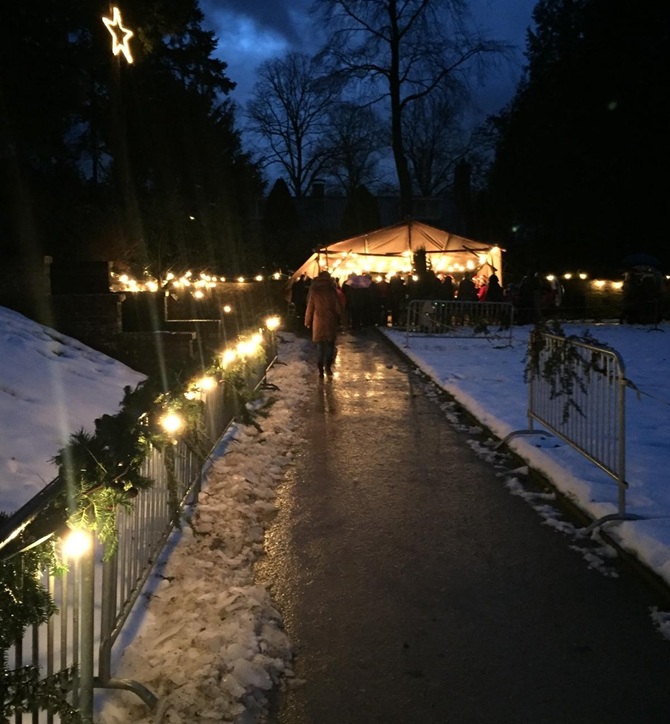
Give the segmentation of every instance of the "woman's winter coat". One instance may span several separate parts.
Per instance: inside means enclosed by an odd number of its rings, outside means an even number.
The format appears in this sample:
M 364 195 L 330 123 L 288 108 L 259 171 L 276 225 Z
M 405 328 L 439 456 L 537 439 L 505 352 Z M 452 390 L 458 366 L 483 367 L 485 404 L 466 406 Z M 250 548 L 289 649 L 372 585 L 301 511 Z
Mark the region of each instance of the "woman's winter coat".
M 339 327 L 342 308 L 336 288 L 332 278 L 326 277 L 317 277 L 311 283 L 307 301 L 307 307 L 305 317 L 305 326 L 312 328 L 312 342 L 332 342 L 336 339 Z

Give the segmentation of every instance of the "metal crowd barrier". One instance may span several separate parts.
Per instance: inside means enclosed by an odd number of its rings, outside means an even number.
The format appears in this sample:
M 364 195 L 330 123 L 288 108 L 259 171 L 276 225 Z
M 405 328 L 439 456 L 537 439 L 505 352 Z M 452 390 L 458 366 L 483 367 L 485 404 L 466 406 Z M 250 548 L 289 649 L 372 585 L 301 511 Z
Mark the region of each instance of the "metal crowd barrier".
M 77 710 L 86 724 L 93 721 L 94 688 L 120 688 L 133 691 L 152 708 L 156 703 L 156 696 L 139 682 L 112 678 L 112 649 L 168 538 L 177 525 L 182 509 L 196 498 L 205 469 L 202 453 L 180 439 L 177 444 L 162 451 L 154 448 L 143 464 L 142 473 L 154 482 L 149 489 L 138 492 L 131 508 L 117 510 L 117 549 L 108 558 L 103 546 L 96 539 L 90 552 L 71 562 L 67 571 L 55 577 L 44 574 L 41 582 L 50 593 L 58 611 L 46 623 L 29 627 L 20 641 L 4 653 L 10 670 L 32 665 L 39 670 L 40 679 L 59 676 L 59 672 L 70 669 L 75 671 L 73 684 L 66 693 L 68 703 Z M 224 382 L 203 395 L 202 435 L 208 448 L 204 457 L 211 456 L 217 443 L 237 414 L 234 401 L 226 389 Z M 6 533 L 16 519 L 18 527 L 37 519 L 59 493 L 61 484 L 58 478 L 12 516 L 1 532 Z M 276 339 L 273 334 L 266 338 L 266 358 L 245 368 L 245 375 L 251 389 L 257 389 L 265 382 L 269 367 L 276 361 Z M 15 724 L 26 722 L 59 722 L 61 718 L 51 712 L 33 711 L 14 716 Z M 10 532 L 3 540 L 10 540 L 14 535 Z
M 625 504 L 626 479 L 625 394 L 627 383 L 624 364 L 618 353 L 611 349 L 539 331 L 532 330 L 529 341 L 529 359 L 534 360 L 529 368 L 528 429 L 511 432 L 499 445 L 503 444 L 514 435 L 541 433 L 534 427 L 536 423 L 571 446 L 613 478 L 618 486 L 618 513 L 617 518 L 626 517 Z
M 506 339 L 511 343 L 514 320 L 514 308 L 511 303 L 501 302 L 442 300 L 411 300 L 406 307 L 406 347 L 411 337 L 428 336 L 443 336 L 465 338 L 483 337 L 482 338 Z

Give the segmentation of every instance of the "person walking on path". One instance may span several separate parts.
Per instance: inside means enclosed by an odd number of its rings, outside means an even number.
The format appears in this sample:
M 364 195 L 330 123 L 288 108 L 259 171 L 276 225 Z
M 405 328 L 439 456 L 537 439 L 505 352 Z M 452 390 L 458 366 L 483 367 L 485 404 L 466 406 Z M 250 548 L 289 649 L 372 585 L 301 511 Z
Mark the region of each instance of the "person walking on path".
M 304 321 L 306 327 L 312 329 L 312 340 L 316 345 L 319 376 L 323 377 L 324 373 L 332 377 L 332 367 L 335 357 L 335 345 L 339 328 L 342 307 L 335 283 L 328 272 L 324 270 L 319 273 L 310 286 Z

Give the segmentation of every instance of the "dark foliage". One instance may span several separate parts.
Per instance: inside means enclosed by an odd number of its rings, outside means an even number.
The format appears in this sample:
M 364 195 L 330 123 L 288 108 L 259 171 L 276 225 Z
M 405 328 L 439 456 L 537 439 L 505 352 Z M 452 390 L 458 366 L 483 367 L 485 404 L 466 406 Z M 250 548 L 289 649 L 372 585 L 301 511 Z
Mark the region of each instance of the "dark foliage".
M 495 211 L 497 232 L 512 258 L 527 268 L 588 267 L 595 271 L 614 271 L 627 253 L 644 250 L 657 255 L 667 264 L 663 194 L 670 149 L 666 139 L 670 116 L 667 89 L 669 78 L 668 45 L 670 6 L 660 0 L 634 5 L 618 0 L 541 0 L 535 9 L 536 32 L 529 34 L 527 48 L 528 72 L 508 110 L 495 120 L 501 135 L 490 183 L 488 200 Z
M 349 198 L 344 210 L 341 223 L 342 238 L 349 238 L 367 232 L 375 230 L 381 227 L 381 219 L 378 201 L 365 186 L 358 186 Z
M 0 22 L 7 32 L 0 53 L 0 67 L 13 70 L 0 76 L 0 157 L 3 168 L 0 198 L 4 212 L 0 221 L 1 252 L 30 261 L 48 253 L 57 258 L 120 260 L 158 273 L 171 266 L 243 266 L 246 258 L 256 258 L 248 223 L 250 207 L 262 191 L 260 172 L 243 150 L 235 125 L 235 107 L 225 98 L 234 85 L 226 75 L 226 64 L 212 56 L 216 41 L 212 33 L 202 28 L 203 16 L 195 0 L 141 0 L 124 10 L 124 25 L 132 29 L 133 65 L 111 53 L 111 38 L 100 17 L 109 13 L 108 3 L 73 0 L 64 5 L 50 0 L 37 0 L 31 3 L 2 4 Z

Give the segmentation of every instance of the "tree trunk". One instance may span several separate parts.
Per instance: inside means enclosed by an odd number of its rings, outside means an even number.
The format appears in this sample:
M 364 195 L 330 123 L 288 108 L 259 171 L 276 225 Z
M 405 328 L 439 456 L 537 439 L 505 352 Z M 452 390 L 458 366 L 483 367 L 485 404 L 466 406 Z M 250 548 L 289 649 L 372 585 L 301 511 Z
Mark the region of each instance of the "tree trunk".
M 413 209 L 412 184 L 404 148 L 402 129 L 402 110 L 400 98 L 400 41 L 397 24 L 396 2 L 392 1 L 389 6 L 389 12 L 391 23 L 391 64 L 389 76 L 389 84 L 391 107 L 392 133 L 392 148 L 398 179 L 400 195 L 400 207 L 401 219 L 411 218 Z

